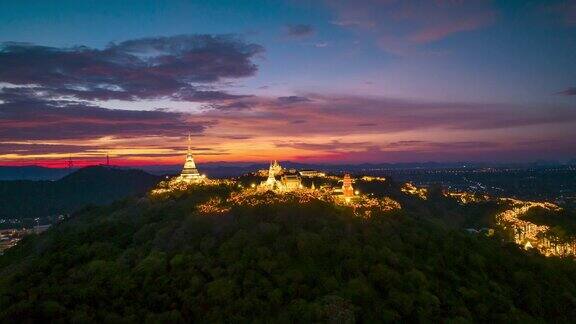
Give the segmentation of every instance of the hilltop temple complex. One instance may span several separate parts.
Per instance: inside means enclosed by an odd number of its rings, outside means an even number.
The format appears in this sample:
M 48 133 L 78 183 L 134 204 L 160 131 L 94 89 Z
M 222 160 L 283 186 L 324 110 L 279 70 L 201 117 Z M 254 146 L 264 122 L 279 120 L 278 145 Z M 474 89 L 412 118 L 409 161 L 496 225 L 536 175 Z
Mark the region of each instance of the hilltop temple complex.
M 345 174 L 342 180 L 342 187 L 337 187 L 325 186 L 321 189 L 316 189 L 313 181 L 309 188 L 305 188 L 302 182 L 302 177 L 309 177 L 312 172 L 310 170 L 306 176 L 304 176 L 300 172 L 293 170 L 287 170 L 281 167 L 277 161 L 272 161 L 266 173 L 263 169 L 256 174 L 260 175 L 267 174 L 266 180 L 262 181 L 257 187 L 258 190 L 273 191 L 280 193 L 289 192 L 302 189 L 316 191 L 321 190 L 330 193 L 334 198 L 346 203 L 350 203 L 354 201 L 357 195 L 357 193 L 352 186 L 353 180 L 350 174 Z M 321 177 L 325 177 L 325 174 L 315 171 L 314 172 Z
M 309 178 L 316 177 L 326 177 L 325 173 L 313 170 L 305 170 L 301 171 L 284 169 L 275 159 L 269 166 L 268 170 L 261 170 L 256 173 L 259 176 L 266 176 L 265 180 L 255 187 L 259 191 L 273 191 L 279 193 L 285 193 L 300 190 L 322 191 L 345 203 L 350 203 L 354 201 L 357 195 L 352 185 L 353 180 L 350 174 L 345 174 L 342 180 L 343 183 L 341 187 L 324 186 L 318 190 L 312 181 L 310 188 L 305 188 L 302 182 L 303 177 Z M 188 185 L 214 183 L 199 173 L 192 153 L 191 136 L 188 134 L 188 147 L 185 162 L 181 174 L 169 181 L 169 187 L 177 188 L 181 187 L 185 189 Z
M 347 173 L 340 177 L 313 170 L 286 170 L 276 160 L 270 163 L 269 168 L 252 173 L 255 177 L 266 178 L 258 184 L 253 183 L 246 190 L 238 180 L 209 180 L 198 171 L 192 152 L 191 139 L 189 134 L 188 139 L 188 148 L 184 165 L 181 174 L 167 181 L 163 181 L 151 191 L 152 195 L 159 196 L 177 190 L 186 190 L 198 184 L 231 184 L 240 189 L 232 193 L 228 200 L 212 199 L 200 205 L 197 209 L 203 213 L 224 213 L 230 211 L 232 205 L 237 204 L 255 205 L 269 203 L 273 201 L 285 201 L 291 197 L 303 203 L 316 199 L 350 207 L 356 216 L 370 218 L 378 212 L 402 209 L 400 203 L 388 197 L 374 197 L 359 192 L 353 186 L 355 179 Z M 551 232 L 551 225 L 536 224 L 522 218 L 531 208 L 537 207 L 551 211 L 561 210 L 558 206 L 545 202 L 522 201 L 509 198 L 494 199 L 508 207 L 495 216 L 495 223 L 510 240 L 526 249 L 533 249 L 546 256 L 576 257 L 576 238 L 561 239 Z M 444 196 L 453 198 L 463 204 L 474 202 L 495 200 L 487 196 L 479 197 L 470 193 L 444 192 Z M 401 187 L 401 192 L 424 200 L 428 199 L 428 190 L 408 182 Z M 384 177 L 364 176 L 358 179 L 365 182 L 388 181 Z M 314 180 L 322 182 L 319 188 L 314 185 Z M 307 186 L 303 185 L 302 178 L 306 178 Z M 276 193 L 276 195 L 269 195 L 269 191 Z M 341 181 L 343 185 L 337 185 Z

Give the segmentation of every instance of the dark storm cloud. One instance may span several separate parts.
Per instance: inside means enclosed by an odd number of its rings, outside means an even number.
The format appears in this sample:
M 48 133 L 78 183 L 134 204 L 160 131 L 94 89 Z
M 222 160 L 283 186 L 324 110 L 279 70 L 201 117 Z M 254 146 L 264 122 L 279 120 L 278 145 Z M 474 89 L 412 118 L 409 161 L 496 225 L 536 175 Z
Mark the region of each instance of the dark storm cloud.
M 568 96 L 575 96 L 576 94 L 576 87 L 572 87 L 565 90 L 558 93 L 558 94 Z
M 211 123 L 207 122 L 186 122 L 186 115 L 180 113 L 161 111 L 136 111 L 107 109 L 84 104 L 54 101 L 28 100 L 19 100 L 0 104 L 0 138 L 4 141 L 34 140 L 73 139 L 96 139 L 104 136 L 123 137 L 162 136 L 180 136 L 188 132 L 199 133 L 203 132 Z
M 311 25 L 305 24 L 297 24 L 293 25 L 287 25 L 286 28 L 286 33 L 288 36 L 295 37 L 305 37 L 310 36 L 314 34 L 314 29 Z
M 58 48 L 19 43 L 4 43 L 0 51 L 0 82 L 23 86 L 37 86 L 45 97 L 69 96 L 80 99 L 93 100 L 108 100 L 112 99 L 127 100 L 166 98 L 189 101 L 220 100 L 236 97 L 220 91 L 198 91 L 194 84 L 216 83 L 228 78 L 237 78 L 251 76 L 258 70 L 252 59 L 264 50 L 261 46 L 245 42 L 234 35 L 215 36 L 207 35 L 182 35 L 169 37 L 145 38 L 110 44 L 103 50 L 84 47 Z

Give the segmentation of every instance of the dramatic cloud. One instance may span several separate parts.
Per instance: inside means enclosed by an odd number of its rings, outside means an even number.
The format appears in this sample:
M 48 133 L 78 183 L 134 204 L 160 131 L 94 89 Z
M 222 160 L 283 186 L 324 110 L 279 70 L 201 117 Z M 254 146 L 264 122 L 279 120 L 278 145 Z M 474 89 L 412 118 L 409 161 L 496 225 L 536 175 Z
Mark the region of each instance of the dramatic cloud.
M 379 134 L 401 132 L 416 130 L 435 129 L 466 131 L 471 130 L 496 130 L 552 124 L 576 123 L 576 110 L 551 106 L 544 110 L 514 105 L 493 104 L 424 102 L 374 97 L 346 96 L 334 96 L 315 94 L 307 94 L 305 99 L 278 99 L 252 98 L 250 110 L 237 110 L 231 115 L 218 109 L 207 111 L 205 115 L 219 121 L 219 127 L 233 128 L 238 131 L 265 134 L 271 136 L 333 134 L 331 135 L 352 134 Z M 284 109 L 288 102 L 291 109 Z
M 286 96 L 284 97 L 278 97 L 277 99 L 278 103 L 283 104 L 291 104 L 308 102 L 312 101 L 309 98 L 297 96 Z
M 184 114 L 164 111 L 133 111 L 108 109 L 82 104 L 28 100 L 30 101 L 17 101 L 0 104 L 0 140 L 5 141 L 41 140 L 53 140 L 72 139 L 76 140 L 89 139 L 97 139 L 103 137 L 181 136 L 189 132 L 202 133 L 209 124 L 197 122 L 187 122 Z
M 219 104 L 215 103 L 209 104 L 204 106 L 204 109 L 214 110 L 229 111 L 235 111 L 240 110 L 251 109 L 253 106 L 255 104 L 249 101 L 232 101 L 228 103 Z
M 565 90 L 558 93 L 558 94 L 568 96 L 575 96 L 576 94 L 576 87 L 572 87 Z
M 15 90 L 0 97 L 5 102 L 0 105 L 0 154 L 14 154 L 29 155 L 33 152 L 51 153 L 76 152 L 93 155 L 83 144 L 105 138 L 115 139 L 110 146 L 116 149 L 115 153 L 142 158 L 155 156 L 180 162 L 179 146 L 186 147 L 182 136 L 189 131 L 201 136 L 194 142 L 198 144 L 199 153 L 204 156 L 213 155 L 215 159 L 267 160 L 278 154 L 284 158 L 325 160 L 338 159 L 375 161 L 406 157 L 417 159 L 455 157 L 464 152 L 482 157 L 479 152 L 509 152 L 520 139 L 530 142 L 525 136 L 526 132 L 551 129 L 551 124 L 558 134 L 549 137 L 553 144 L 534 144 L 565 151 L 570 132 L 561 130 L 576 127 L 576 110 L 550 106 L 544 109 L 522 106 L 493 104 L 422 102 L 375 97 L 367 97 L 308 93 L 298 99 L 279 99 L 275 97 L 256 97 L 244 98 L 221 105 L 210 105 L 193 114 L 164 111 L 132 111 L 100 108 L 92 105 L 61 100 L 35 100 Z M 58 143 L 74 142 L 79 148 L 50 146 L 18 147 L 13 144 L 30 141 L 39 144 L 49 140 Z M 490 136 L 496 133 L 506 134 L 509 140 Z
M 168 98 L 187 101 L 223 100 L 237 97 L 220 91 L 200 91 L 196 85 L 201 84 L 213 84 L 229 78 L 240 78 L 254 75 L 257 69 L 252 59 L 264 50 L 260 45 L 246 43 L 233 35 L 223 36 L 199 35 L 184 35 L 180 36 L 136 39 L 110 45 L 101 50 L 84 47 L 58 48 L 19 43 L 4 43 L 0 51 L 0 82 L 23 86 L 35 86 L 37 93 L 49 98 L 55 98 L 63 96 L 89 100 L 130 100 Z
M 54 144 L 39 144 L 13 143 L 7 142 L 9 143 L 0 143 L 0 152 L 10 152 L 14 154 L 61 154 L 84 153 L 90 153 L 95 151 L 98 149 L 90 146 L 80 145 Z
M 294 25 L 287 25 L 286 28 L 286 34 L 291 37 L 301 38 L 310 36 L 314 34 L 314 30 L 312 26 L 311 25 L 303 24 L 298 24 Z
M 475 154 L 489 150 L 499 149 L 502 145 L 499 143 L 482 141 L 439 142 L 417 140 L 393 142 L 389 143 L 377 143 L 369 141 L 361 142 L 345 142 L 338 140 L 332 140 L 318 143 L 300 142 L 283 142 L 276 145 L 279 147 L 285 147 L 295 148 L 313 153 L 312 155 L 302 155 L 298 157 L 305 160 L 323 160 L 327 159 L 339 161 L 342 163 L 356 162 L 359 157 L 364 162 L 382 162 L 384 156 L 388 161 L 392 156 L 394 161 L 399 158 L 410 156 L 417 157 L 437 155 L 441 161 L 448 155 L 456 155 L 463 152 Z M 445 155 L 443 159 L 441 155 Z
M 480 0 L 464 1 L 453 1 L 449 0 L 435 1 L 420 0 L 416 1 L 395 1 L 361 0 L 352 2 L 343 0 L 326 0 L 327 5 L 335 10 L 337 19 L 334 23 L 340 26 L 358 29 L 363 29 L 374 34 L 380 47 L 393 54 L 402 55 L 409 54 L 424 44 L 434 42 L 457 33 L 475 30 L 488 26 L 495 21 L 496 15 L 489 2 Z
M 276 144 L 277 147 L 290 147 L 304 150 L 315 151 L 325 151 L 334 152 L 349 151 L 351 148 L 356 149 L 360 148 L 373 146 L 374 144 L 370 142 L 343 142 L 339 140 L 333 140 L 323 143 L 296 142 L 284 142 Z
M 433 151 L 460 150 L 474 150 L 490 148 L 493 149 L 500 145 L 499 143 L 484 141 L 465 141 L 443 142 L 439 142 L 416 140 L 410 141 L 400 141 L 388 143 L 383 147 L 390 148 L 401 149 L 413 151 L 424 151 L 428 150 Z

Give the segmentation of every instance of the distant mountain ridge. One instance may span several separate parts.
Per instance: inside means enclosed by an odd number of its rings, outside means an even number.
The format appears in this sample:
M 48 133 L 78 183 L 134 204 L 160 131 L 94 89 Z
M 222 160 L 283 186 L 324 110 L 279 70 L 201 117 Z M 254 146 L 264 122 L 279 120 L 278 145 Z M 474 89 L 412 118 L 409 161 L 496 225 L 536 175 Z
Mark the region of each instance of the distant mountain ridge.
M 43 217 L 57 214 L 70 213 L 88 204 L 104 204 L 127 196 L 144 193 L 162 179 L 141 170 L 127 169 L 99 166 L 81 168 L 57 181 L 32 181 L 28 180 L 12 181 L 0 181 L 0 217 L 7 218 Z
M 432 161 L 424 162 L 382 163 L 360 163 L 356 164 L 350 163 L 335 164 L 317 163 L 306 163 L 287 161 L 279 161 L 284 168 L 313 169 L 332 172 L 354 172 L 379 169 L 388 170 L 431 169 L 486 168 L 490 167 L 497 168 L 535 168 L 558 167 L 576 166 L 576 158 L 566 162 L 554 161 L 539 161 L 523 163 L 507 163 L 473 162 L 436 162 Z M 0 166 L 0 181 L 9 180 L 57 180 L 79 169 L 57 168 L 50 168 L 38 166 Z M 199 172 L 206 174 L 210 177 L 234 177 L 268 167 L 269 162 L 202 162 L 198 163 Z M 172 165 L 147 165 L 135 167 L 112 166 L 117 169 L 140 169 L 155 175 L 169 175 L 178 174 L 182 168 L 182 164 L 174 164 Z
M 65 176 L 71 172 L 68 168 L 50 168 L 38 166 L 0 166 L 0 181 L 7 180 L 56 180 L 61 178 Z

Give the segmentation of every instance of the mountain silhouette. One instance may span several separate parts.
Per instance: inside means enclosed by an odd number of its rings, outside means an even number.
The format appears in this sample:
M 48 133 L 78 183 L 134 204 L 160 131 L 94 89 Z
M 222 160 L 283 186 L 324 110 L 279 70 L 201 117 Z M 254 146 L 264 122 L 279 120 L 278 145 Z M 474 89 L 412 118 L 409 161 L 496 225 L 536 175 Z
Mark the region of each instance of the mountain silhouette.
M 61 214 L 68 214 L 88 204 L 105 204 L 124 197 L 143 193 L 156 184 L 161 178 L 140 170 L 124 169 L 102 166 L 94 166 L 81 169 L 56 181 L 32 181 L 28 180 L 8 181 L 0 181 L 0 218 L 19 218 L 42 217 Z

